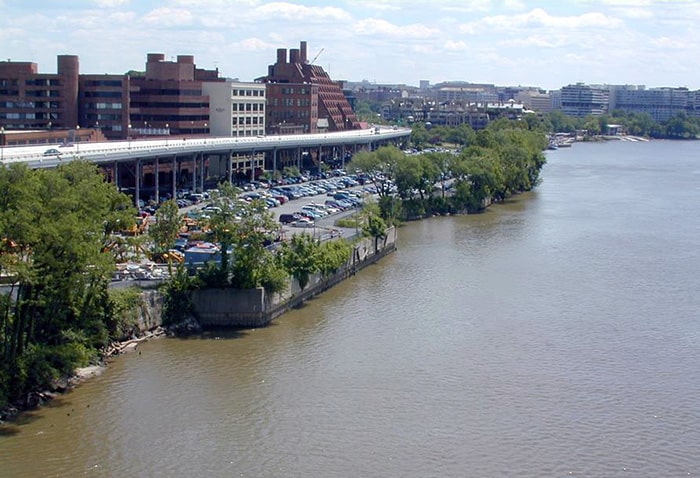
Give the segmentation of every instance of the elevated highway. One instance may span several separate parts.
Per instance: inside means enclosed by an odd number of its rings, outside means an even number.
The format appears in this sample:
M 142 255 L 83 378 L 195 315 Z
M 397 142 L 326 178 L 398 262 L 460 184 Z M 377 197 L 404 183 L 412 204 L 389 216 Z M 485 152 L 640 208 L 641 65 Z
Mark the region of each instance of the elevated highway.
M 22 163 L 33 169 L 52 168 L 72 160 L 86 160 L 99 166 L 104 172 L 106 178 L 122 191 L 133 196 L 136 205 L 141 205 L 141 199 L 159 201 L 164 197 L 176 197 L 179 190 L 204 191 L 207 184 L 217 184 L 223 180 L 231 182 L 256 179 L 263 171 L 280 170 L 285 166 L 296 166 L 301 170 L 307 169 L 320 170 L 322 163 L 351 155 L 362 149 L 373 150 L 385 144 L 398 145 L 407 142 L 411 130 L 406 128 L 376 127 L 371 129 L 319 134 L 248 137 L 167 137 L 105 142 L 79 142 L 69 145 L 47 144 L 0 148 L 0 163 L 4 166 Z
M 1 148 L 0 162 L 4 165 L 23 163 L 32 168 L 53 168 L 66 161 L 81 159 L 100 165 L 111 165 L 115 163 L 129 163 L 139 159 L 146 160 L 150 159 L 209 154 L 252 154 L 279 150 L 324 148 L 329 147 L 367 147 L 372 148 L 376 145 L 401 142 L 407 139 L 410 134 L 410 129 L 402 128 L 379 127 L 370 129 L 333 133 L 252 137 L 173 137 L 153 139 L 138 139 L 97 143 L 89 142 L 76 143 L 67 146 L 44 144 Z M 57 153 L 47 153 L 54 149 Z

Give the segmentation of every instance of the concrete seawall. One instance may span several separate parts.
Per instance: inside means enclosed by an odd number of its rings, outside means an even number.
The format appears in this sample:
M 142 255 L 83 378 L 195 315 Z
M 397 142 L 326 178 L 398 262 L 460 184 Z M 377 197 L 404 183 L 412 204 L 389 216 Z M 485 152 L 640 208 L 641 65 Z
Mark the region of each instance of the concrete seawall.
M 356 272 L 395 251 L 397 236 L 396 229 L 392 227 L 387 230 L 386 238 L 380 239 L 366 238 L 355 244 L 351 259 L 335 274 L 325 277 L 319 274 L 312 275 L 306 288 L 301 290 L 296 280 L 291 279 L 286 289 L 281 293 L 267 294 L 263 288 L 245 290 L 229 289 L 210 289 L 194 291 L 192 297 L 195 312 L 200 325 L 205 328 L 223 327 L 244 328 L 260 327 L 268 325 L 277 317 L 306 300 L 326 290 L 352 275 Z

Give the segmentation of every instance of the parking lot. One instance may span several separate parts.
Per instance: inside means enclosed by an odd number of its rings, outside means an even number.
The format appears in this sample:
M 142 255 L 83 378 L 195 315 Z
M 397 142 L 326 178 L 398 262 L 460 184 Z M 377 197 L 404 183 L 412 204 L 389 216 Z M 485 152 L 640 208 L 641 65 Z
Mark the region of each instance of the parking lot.
M 253 188 L 249 186 L 239 194 L 239 199 L 251 200 L 256 199 L 266 201 L 269 209 L 277 222 L 282 216 L 286 223 L 280 223 L 283 238 L 297 233 L 305 232 L 324 240 L 341 236 L 349 238 L 359 232 L 354 228 L 342 228 L 334 225 L 338 219 L 352 214 L 358 210 L 363 202 L 373 195 L 373 188 L 368 184 L 362 184 L 351 178 L 332 178 L 324 180 L 310 181 L 272 187 L 259 187 Z M 181 203 L 181 212 L 199 212 L 207 208 L 210 203 L 205 194 L 202 200 L 191 206 Z M 339 202 L 333 207 L 327 206 L 327 202 Z M 201 195 L 196 195 L 195 199 L 201 199 Z M 295 214 L 293 219 L 288 217 Z

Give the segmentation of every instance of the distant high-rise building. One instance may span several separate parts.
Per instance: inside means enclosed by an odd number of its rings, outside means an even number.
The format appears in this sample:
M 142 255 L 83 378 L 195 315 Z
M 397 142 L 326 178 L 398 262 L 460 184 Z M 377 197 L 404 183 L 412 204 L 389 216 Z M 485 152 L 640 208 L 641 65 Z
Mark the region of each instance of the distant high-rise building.
M 529 89 L 521 91 L 516 95 L 515 99 L 528 108 L 539 113 L 547 113 L 552 111 L 552 103 L 551 94 L 536 90 Z
M 610 110 L 621 110 L 627 112 L 649 114 L 656 122 L 663 122 L 668 120 L 682 112 L 694 114 L 695 94 L 686 88 L 678 88 L 664 87 L 647 89 L 642 85 L 611 85 L 610 90 Z
M 499 102 L 499 96 L 494 84 L 478 84 L 463 82 L 446 82 L 434 86 L 436 93 L 436 100 L 441 103 L 460 103 L 466 105 L 474 104 L 482 105 Z
M 267 88 L 267 97 L 266 120 L 267 132 L 273 134 L 314 133 L 326 131 L 341 131 L 359 128 L 360 125 L 340 85 L 332 80 L 322 67 L 307 60 L 307 42 L 301 41 L 299 49 L 291 49 L 287 58 L 287 49 L 277 49 L 277 62 L 268 67 L 268 75 L 255 80 L 265 84 Z
M 600 115 L 608 112 L 608 89 L 602 86 L 586 85 L 582 83 L 576 83 L 578 84 L 565 86 L 561 90 L 561 108 L 564 114 L 569 116 L 581 118 L 591 115 Z

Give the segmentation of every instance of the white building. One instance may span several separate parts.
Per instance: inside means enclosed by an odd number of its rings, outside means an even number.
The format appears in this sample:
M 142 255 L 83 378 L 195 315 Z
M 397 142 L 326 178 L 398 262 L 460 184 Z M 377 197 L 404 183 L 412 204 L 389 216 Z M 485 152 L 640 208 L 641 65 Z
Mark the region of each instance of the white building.
M 265 134 L 265 118 L 266 88 L 264 83 L 241 82 L 228 79 L 224 82 L 206 82 L 202 84 L 203 94 L 208 95 L 210 103 L 210 119 L 209 126 L 210 134 L 214 136 L 241 137 L 261 136 Z
M 607 87 L 596 85 L 587 85 L 580 83 L 573 85 L 569 85 L 561 88 L 561 108 L 564 114 L 574 117 L 581 118 L 591 115 L 601 115 L 608 112 L 608 99 L 609 93 Z
M 202 87 L 203 94 L 209 96 L 209 128 L 211 136 L 238 137 L 250 137 L 263 136 L 265 131 L 266 85 L 261 83 L 244 82 L 228 79 L 224 82 L 203 82 Z M 243 155 L 235 153 L 231 156 L 233 170 L 238 181 L 242 175 L 250 180 L 255 179 L 264 168 L 264 153 L 257 153 L 253 155 Z
M 628 112 L 649 114 L 656 122 L 665 122 L 683 111 L 692 115 L 695 95 L 686 88 L 659 87 L 646 89 L 643 85 L 615 85 L 610 87 L 610 111 L 617 109 Z
M 552 100 L 550 94 L 539 91 L 525 90 L 518 93 L 515 99 L 528 108 L 539 113 L 547 113 L 552 111 Z

